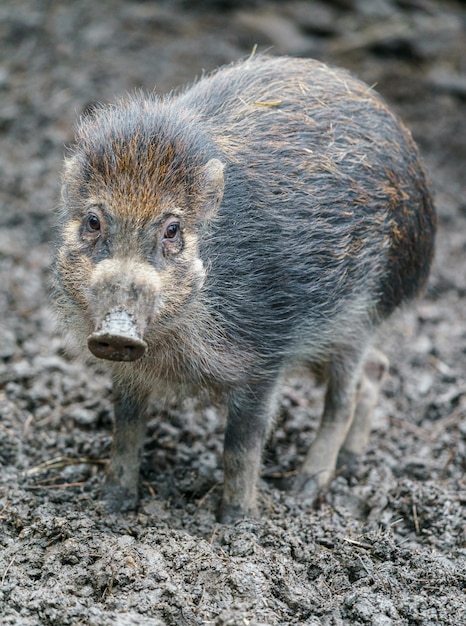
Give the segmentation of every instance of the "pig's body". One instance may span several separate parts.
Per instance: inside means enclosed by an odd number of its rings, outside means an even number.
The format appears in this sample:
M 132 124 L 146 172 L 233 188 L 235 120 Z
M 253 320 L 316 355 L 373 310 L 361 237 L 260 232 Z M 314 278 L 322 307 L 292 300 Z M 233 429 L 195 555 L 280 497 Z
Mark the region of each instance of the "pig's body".
M 70 331 L 97 356 L 109 360 L 114 379 L 116 428 L 105 493 L 112 509 L 128 508 L 136 505 L 138 475 L 148 399 L 155 393 L 159 398 L 203 388 L 222 392 L 228 408 L 224 458 L 225 476 L 221 519 L 228 521 L 255 511 L 255 488 L 262 447 L 273 418 L 280 380 L 296 363 L 304 363 L 328 385 L 321 428 L 305 462 L 298 483 L 310 492 L 331 480 L 339 453 L 361 453 L 385 360 L 369 348 L 376 328 L 394 309 L 417 294 L 426 281 L 432 257 L 435 217 L 422 166 L 410 135 L 372 90 L 346 73 L 310 60 L 259 57 L 219 70 L 181 94 L 161 100 L 139 96 L 101 110 L 81 122 L 74 152 L 67 162 L 63 191 L 63 233 L 56 257 L 56 301 Z

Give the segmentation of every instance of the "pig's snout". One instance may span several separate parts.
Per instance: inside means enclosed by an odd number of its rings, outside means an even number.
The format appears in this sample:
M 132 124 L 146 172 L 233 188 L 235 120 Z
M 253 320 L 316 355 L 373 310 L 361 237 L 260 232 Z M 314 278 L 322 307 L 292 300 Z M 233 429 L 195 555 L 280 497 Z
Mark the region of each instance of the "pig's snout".
M 89 349 L 96 357 L 116 361 L 134 361 L 140 358 L 145 352 L 147 346 L 145 342 L 139 339 L 131 338 L 124 336 L 105 333 L 93 333 L 88 339 L 88 345 Z
M 88 345 L 89 349 L 96 357 L 114 361 L 135 361 L 143 356 L 147 348 L 146 342 L 140 337 L 135 323 L 132 317 L 125 311 L 116 309 L 106 315 L 99 329 L 93 333 L 88 338 Z

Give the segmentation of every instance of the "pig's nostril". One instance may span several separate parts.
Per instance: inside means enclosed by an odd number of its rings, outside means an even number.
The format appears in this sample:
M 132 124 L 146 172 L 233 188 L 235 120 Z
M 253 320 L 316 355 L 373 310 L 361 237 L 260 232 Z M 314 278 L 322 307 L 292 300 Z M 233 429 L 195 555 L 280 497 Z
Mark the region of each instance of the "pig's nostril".
M 108 360 L 119 361 L 135 361 L 144 355 L 147 345 L 142 339 L 124 337 L 116 335 L 110 335 L 106 334 L 104 340 L 99 333 L 94 333 L 88 337 L 88 345 L 89 349 L 96 357 Z
M 101 322 L 98 330 L 97 330 L 88 337 L 88 346 L 90 351 L 98 358 L 116 361 L 134 361 L 142 357 L 146 351 L 147 345 L 140 335 L 138 329 L 132 316 L 123 310 L 116 308 L 108 313 Z

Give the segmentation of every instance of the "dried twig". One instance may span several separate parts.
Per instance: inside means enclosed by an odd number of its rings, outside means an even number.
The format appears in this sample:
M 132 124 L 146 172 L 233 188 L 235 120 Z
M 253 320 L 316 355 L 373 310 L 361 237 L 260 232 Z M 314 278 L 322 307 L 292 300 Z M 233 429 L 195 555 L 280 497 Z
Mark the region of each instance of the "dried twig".
M 146 487 L 151 497 L 154 498 L 156 497 L 156 493 L 152 485 L 147 481 L 143 481 L 142 483 L 144 487 Z
M 423 428 L 410 423 L 407 420 L 391 416 L 390 421 L 394 424 L 417 436 L 421 439 L 428 442 L 432 441 L 433 437 L 433 434 L 427 430 Z
M 217 487 L 217 484 L 213 484 L 207 491 L 205 494 L 195 501 L 197 506 L 202 506 L 205 501 L 210 495 Z
M 29 476 L 54 469 L 59 470 L 69 466 L 84 464 L 92 464 L 103 465 L 109 462 L 105 459 L 94 459 L 86 457 L 81 457 L 75 458 L 63 456 L 57 456 L 59 457 L 52 458 L 22 472 L 22 476 Z
M 106 600 L 107 596 L 111 594 L 112 593 L 115 577 L 115 571 L 113 566 L 111 566 L 111 575 L 109 583 L 105 589 L 104 590 L 101 599 L 102 601 Z
M 6 502 L 2 509 L 0 511 L 0 520 L 2 520 L 6 519 L 6 516 L 4 514 L 4 512 L 8 509 L 9 505 L 9 502 Z
M 364 543 L 348 538 L 344 538 L 344 540 L 345 542 L 360 548 L 367 549 L 371 549 L 372 546 L 369 544 Z
M 412 507 L 414 524 L 415 526 L 415 530 L 416 534 L 420 534 L 420 526 L 418 517 L 417 512 L 417 508 L 415 503 L 413 501 Z
M 13 564 L 16 559 L 16 555 L 15 554 L 7 566 L 4 572 L 1 581 L 2 586 L 4 583 L 9 570 Z
M 64 488 L 79 487 L 85 485 L 85 481 L 81 481 L 77 482 L 67 483 L 47 484 L 44 484 L 25 486 L 26 491 L 27 490 L 51 489 L 56 488 Z
M 449 453 L 448 457 L 443 468 L 442 469 L 440 477 L 441 481 L 446 479 L 448 469 L 455 456 L 455 451 L 456 453 L 455 447 L 451 447 Z

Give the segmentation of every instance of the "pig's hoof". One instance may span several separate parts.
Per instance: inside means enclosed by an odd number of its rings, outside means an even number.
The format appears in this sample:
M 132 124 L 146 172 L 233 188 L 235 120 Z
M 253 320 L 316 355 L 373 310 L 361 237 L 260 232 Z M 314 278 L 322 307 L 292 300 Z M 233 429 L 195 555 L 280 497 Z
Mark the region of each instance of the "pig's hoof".
M 238 505 L 233 505 L 222 505 L 219 512 L 217 518 L 220 523 L 228 525 L 232 525 L 235 523 L 248 517 L 253 518 L 257 517 L 257 512 L 250 510 L 246 510 Z
M 136 509 L 138 502 L 138 495 L 135 493 L 121 486 L 119 483 L 107 482 L 104 487 L 103 492 L 103 496 L 107 510 L 111 513 L 130 511 Z
M 356 472 L 361 456 L 351 451 L 342 449 L 338 456 L 337 462 L 337 466 L 338 474 L 346 478 L 353 476 Z
M 300 474 L 296 477 L 293 489 L 293 491 L 302 503 L 309 506 L 313 506 L 317 501 L 322 491 L 322 486 L 315 475 L 311 476 L 304 474 Z

